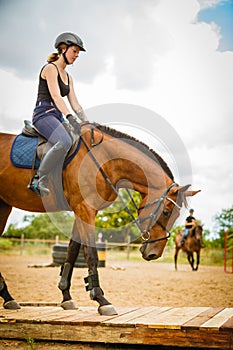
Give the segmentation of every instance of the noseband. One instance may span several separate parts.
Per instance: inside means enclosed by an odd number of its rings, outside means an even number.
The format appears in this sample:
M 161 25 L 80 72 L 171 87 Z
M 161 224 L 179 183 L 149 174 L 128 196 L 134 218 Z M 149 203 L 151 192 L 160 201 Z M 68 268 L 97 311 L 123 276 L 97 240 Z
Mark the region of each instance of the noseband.
M 143 244 L 147 244 L 157 242 L 162 240 L 166 240 L 170 237 L 170 233 L 159 220 L 155 221 L 163 201 L 166 199 L 173 203 L 178 209 L 182 209 L 177 203 L 167 196 L 167 195 L 171 188 L 179 185 L 176 183 L 172 183 L 164 192 L 159 199 L 154 200 L 139 208 L 135 202 L 129 190 L 127 188 L 126 190 L 134 206 L 137 211 L 151 206 L 156 204 L 154 211 L 149 215 L 141 219 L 140 218 L 136 219 L 132 212 L 125 202 L 121 195 L 118 192 L 116 188 L 101 166 L 98 161 L 92 153 L 90 148 L 81 135 L 80 137 L 90 156 L 107 183 L 109 184 L 123 205 L 125 209 L 141 232 L 141 237 L 143 241 Z M 164 237 L 150 240 L 150 230 L 155 223 L 156 223 L 168 234 Z M 142 228 L 141 224 L 147 220 L 149 220 L 146 229 Z M 100 142 L 96 144 L 92 143 L 91 142 L 92 148 L 103 141 L 103 137 Z

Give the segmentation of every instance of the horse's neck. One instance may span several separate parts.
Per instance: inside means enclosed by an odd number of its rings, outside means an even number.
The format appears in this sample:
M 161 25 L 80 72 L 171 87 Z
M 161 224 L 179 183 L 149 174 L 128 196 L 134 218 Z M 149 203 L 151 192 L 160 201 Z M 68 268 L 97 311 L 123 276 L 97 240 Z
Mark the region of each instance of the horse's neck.
M 127 187 L 132 188 L 142 194 L 148 194 L 148 188 L 156 190 L 159 192 L 165 188 L 167 188 L 172 181 L 158 163 L 139 150 L 135 147 L 116 139 L 110 141 L 108 149 L 108 155 L 111 155 L 113 171 L 112 172 L 111 177 L 114 183 L 116 183 L 121 187 Z

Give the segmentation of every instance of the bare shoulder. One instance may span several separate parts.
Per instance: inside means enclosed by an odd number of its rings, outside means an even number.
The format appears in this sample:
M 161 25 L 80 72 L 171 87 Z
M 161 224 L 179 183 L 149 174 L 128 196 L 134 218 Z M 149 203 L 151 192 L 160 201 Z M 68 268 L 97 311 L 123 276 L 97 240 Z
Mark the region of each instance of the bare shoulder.
M 47 66 L 46 64 L 42 70 L 41 75 L 43 79 L 45 79 L 49 76 L 57 76 L 58 73 L 57 68 L 54 64 L 47 64 Z
M 72 86 L 73 84 L 73 80 L 71 75 L 67 73 L 69 78 L 69 82 Z

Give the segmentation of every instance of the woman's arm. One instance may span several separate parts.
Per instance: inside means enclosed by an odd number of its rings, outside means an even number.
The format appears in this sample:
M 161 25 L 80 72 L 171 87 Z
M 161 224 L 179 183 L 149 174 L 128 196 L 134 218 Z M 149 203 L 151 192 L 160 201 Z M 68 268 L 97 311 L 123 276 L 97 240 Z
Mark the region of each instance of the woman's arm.
M 70 92 L 67 97 L 68 97 L 69 102 L 73 110 L 76 114 L 78 118 L 82 121 L 86 121 L 88 120 L 80 104 L 79 103 L 76 95 L 74 89 L 72 77 L 69 75 L 70 88 Z
M 60 89 L 58 83 L 58 75 L 56 67 L 52 65 L 46 65 L 42 72 L 42 79 L 46 79 L 49 91 L 52 98 L 57 107 L 61 112 L 62 114 L 66 115 L 70 114 L 70 112 L 67 106 L 60 93 Z

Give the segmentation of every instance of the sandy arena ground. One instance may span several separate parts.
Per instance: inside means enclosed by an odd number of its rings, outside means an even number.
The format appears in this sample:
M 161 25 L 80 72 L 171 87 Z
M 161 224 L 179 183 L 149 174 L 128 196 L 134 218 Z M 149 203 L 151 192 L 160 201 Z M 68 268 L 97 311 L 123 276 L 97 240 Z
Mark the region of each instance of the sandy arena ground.
M 149 306 L 147 305 L 176 307 L 193 306 L 220 307 L 233 307 L 233 274 L 225 274 L 222 267 L 215 267 L 201 266 L 197 272 L 191 270 L 189 265 L 179 265 L 179 270 L 175 272 L 173 264 L 162 263 L 158 261 L 148 262 L 142 260 L 137 262 L 127 261 L 109 261 L 107 258 L 106 268 L 99 268 L 100 282 L 103 290 L 107 299 L 117 308 L 117 306 Z M 1 272 L 5 277 L 10 291 L 14 297 L 19 302 L 49 302 L 59 303 L 61 300 L 61 294 L 57 286 L 59 279 L 60 267 L 51 267 L 37 268 L 28 266 L 47 263 L 51 262 L 49 257 L 44 256 L 40 257 L 30 256 L 14 256 L 0 255 Z M 87 274 L 87 268 L 75 268 L 73 275 L 72 289 L 71 287 L 72 296 L 78 305 L 85 306 L 92 306 L 97 304 L 89 299 L 89 295 L 85 291 L 83 279 Z M 26 349 L 20 342 L 15 342 L 14 345 L 4 341 L 4 343 L 0 344 L 0 349 L 16 349 Z M 36 350 L 45 349 L 73 349 L 73 346 L 58 345 L 51 347 L 48 343 L 45 348 L 41 345 L 34 346 Z M 85 349 L 80 345 L 78 348 L 77 345 L 74 349 Z

